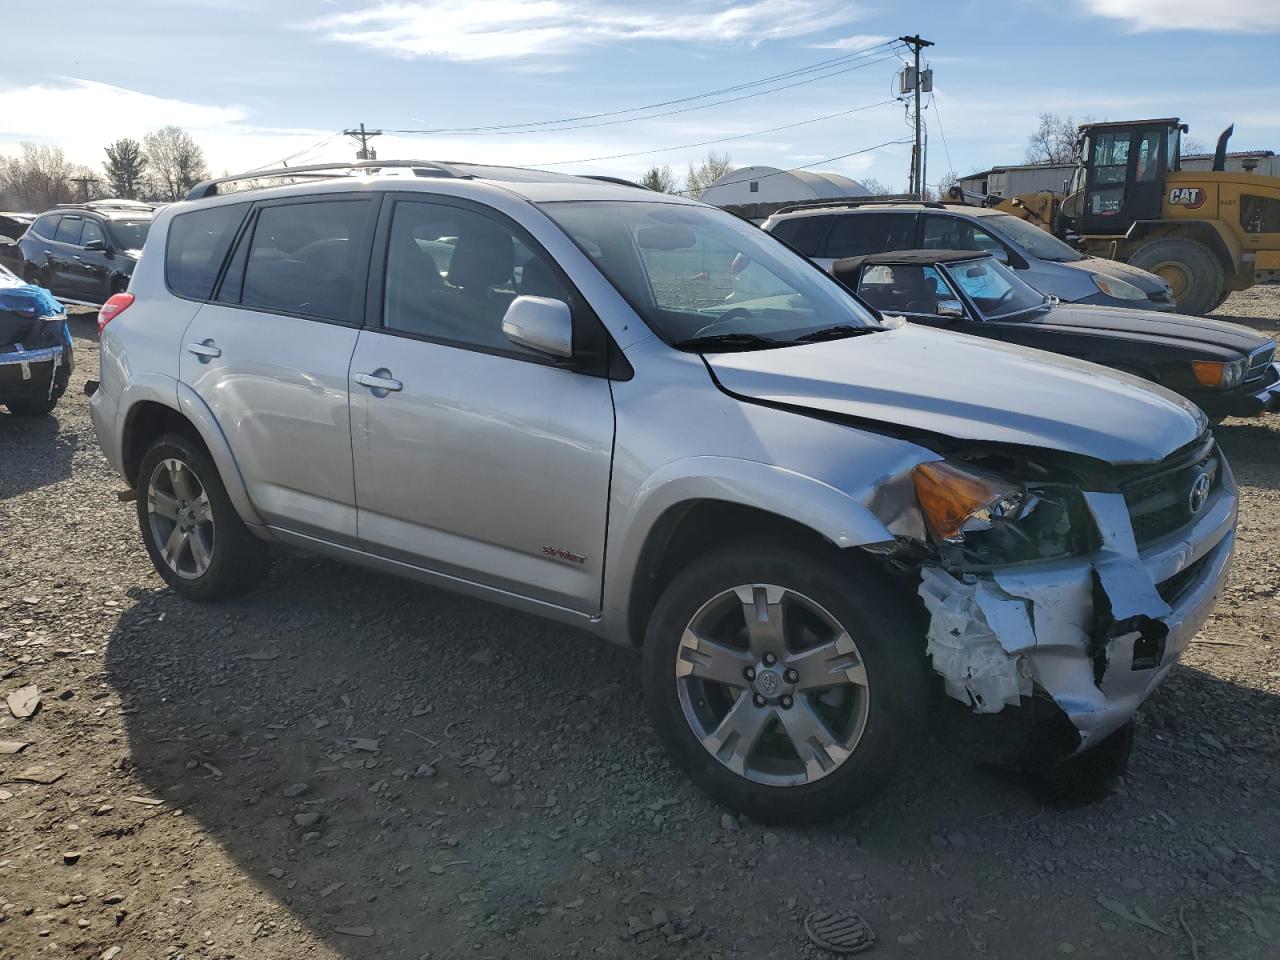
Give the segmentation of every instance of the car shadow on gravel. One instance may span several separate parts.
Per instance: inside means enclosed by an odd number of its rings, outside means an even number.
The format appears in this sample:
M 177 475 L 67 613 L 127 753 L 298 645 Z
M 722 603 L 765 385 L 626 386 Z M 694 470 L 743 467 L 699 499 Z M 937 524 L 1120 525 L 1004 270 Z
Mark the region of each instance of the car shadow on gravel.
M 131 770 L 155 798 L 195 820 L 253 886 L 267 890 L 283 909 L 227 932 L 242 937 L 236 955 L 265 955 L 300 922 L 345 957 L 550 956 L 572 949 L 586 956 L 603 943 L 609 955 L 688 956 L 689 940 L 701 941 L 695 955 L 774 956 L 769 927 L 781 896 L 813 890 L 816 870 L 826 894 L 853 900 L 909 862 L 944 864 L 912 884 L 953 884 L 987 856 L 993 838 L 1017 838 L 1020 855 L 1062 856 L 1049 842 L 1027 834 L 1032 821 L 1072 823 L 1094 835 L 1098 809 L 1047 814 L 1022 791 L 976 772 L 943 735 L 924 747 L 881 796 L 843 821 L 800 830 L 758 828 L 729 818 L 670 767 L 649 728 L 638 692 L 638 656 L 576 631 L 468 598 L 315 559 L 284 557 L 259 591 L 220 606 L 190 605 L 167 590 L 136 589 L 108 643 L 105 678 L 123 702 Z M 143 807 L 128 830 L 175 831 L 174 848 L 191 836 Z M 1264 704 L 1214 681 L 1222 695 L 1240 700 L 1234 714 L 1278 709 L 1273 697 Z M 1206 678 L 1184 677 L 1175 685 L 1194 697 Z M 228 917 L 237 911 L 234 888 L 220 891 Z M 1199 762 L 1198 741 L 1181 764 L 1181 776 Z M 1210 718 L 1203 729 L 1231 742 Z M 668 924 L 650 924 L 659 911 L 670 912 Z

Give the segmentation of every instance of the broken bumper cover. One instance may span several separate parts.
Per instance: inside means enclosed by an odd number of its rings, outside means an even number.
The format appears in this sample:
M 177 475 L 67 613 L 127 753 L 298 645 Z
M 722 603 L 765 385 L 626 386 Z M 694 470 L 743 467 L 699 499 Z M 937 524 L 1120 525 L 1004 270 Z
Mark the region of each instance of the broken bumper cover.
M 61 343 L 49 346 L 0 350 L 0 394 L 18 396 L 39 389 L 47 389 L 50 384 L 50 378 L 56 376 L 61 366 L 65 364 L 69 369 L 72 362 L 72 351 L 69 333 L 64 333 Z
M 1085 497 L 1102 537 L 1102 548 L 1091 556 L 1001 569 L 961 579 L 939 568 L 923 568 L 920 594 L 930 612 L 929 652 L 949 695 L 972 704 L 976 712 L 996 713 L 1041 689 L 1067 715 L 1080 737 L 1079 749 L 1090 749 L 1126 723 L 1167 675 L 1209 615 L 1227 577 L 1235 543 L 1236 490 L 1228 467 L 1223 480 L 1194 521 L 1182 530 L 1138 550 L 1122 494 L 1086 493 Z

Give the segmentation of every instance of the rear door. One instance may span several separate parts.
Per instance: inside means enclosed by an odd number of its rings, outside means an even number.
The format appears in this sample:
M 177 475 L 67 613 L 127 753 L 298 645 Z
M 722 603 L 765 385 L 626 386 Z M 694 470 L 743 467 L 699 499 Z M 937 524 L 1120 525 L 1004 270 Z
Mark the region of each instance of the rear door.
M 836 259 L 869 254 L 915 249 L 917 245 L 916 236 L 917 214 L 910 212 L 862 211 L 835 215 L 833 224 L 823 246 L 822 256 L 813 259 L 828 271 Z
M 59 222 L 51 241 L 46 244 L 47 267 L 46 272 L 50 290 L 57 295 L 74 299 L 82 297 L 84 293 L 84 279 L 79 267 L 80 245 L 84 222 L 84 218 L 76 215 L 64 215 Z
M 366 550 L 461 580 L 582 612 L 599 611 L 614 427 L 610 380 L 571 368 L 508 340 L 500 329 L 507 306 L 519 294 L 569 301 L 575 313 L 575 346 L 604 330 L 548 254 L 518 225 L 489 207 L 452 198 L 395 197 L 384 210 L 377 249 L 385 258 L 383 290 L 372 292 L 369 325 L 361 334 L 351 366 L 352 433 L 361 543 Z
M 378 203 L 366 194 L 329 194 L 256 203 L 239 233 L 237 245 L 212 301 L 203 306 L 189 325 L 182 343 L 181 376 L 210 407 L 232 448 L 254 504 L 268 524 L 334 542 L 353 544 L 356 536 L 355 495 L 352 471 L 348 384 L 349 365 L 358 335 L 366 287 L 370 239 Z M 191 282 L 197 294 L 202 287 L 203 265 L 213 258 L 246 214 L 244 204 L 194 211 L 174 218 L 167 247 L 167 280 L 172 290 Z

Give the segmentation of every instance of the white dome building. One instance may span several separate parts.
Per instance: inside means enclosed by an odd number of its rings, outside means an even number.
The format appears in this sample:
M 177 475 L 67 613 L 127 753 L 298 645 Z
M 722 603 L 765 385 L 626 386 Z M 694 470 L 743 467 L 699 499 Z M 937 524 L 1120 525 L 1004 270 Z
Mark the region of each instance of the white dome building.
M 703 202 L 722 207 L 734 205 L 796 203 L 819 200 L 856 198 L 870 196 L 869 191 L 856 181 L 838 174 L 803 170 L 785 170 L 768 166 L 749 166 L 732 171 L 705 188 L 698 198 Z

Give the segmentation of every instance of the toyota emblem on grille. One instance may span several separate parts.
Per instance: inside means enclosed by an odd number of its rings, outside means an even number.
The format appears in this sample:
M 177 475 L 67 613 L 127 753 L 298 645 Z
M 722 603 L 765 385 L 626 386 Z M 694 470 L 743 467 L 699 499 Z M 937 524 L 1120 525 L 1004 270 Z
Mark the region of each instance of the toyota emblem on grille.
M 1190 513 L 1194 516 L 1202 510 L 1209 496 L 1210 484 L 1210 478 L 1207 472 L 1200 472 L 1193 482 L 1189 491 L 1187 503 Z

